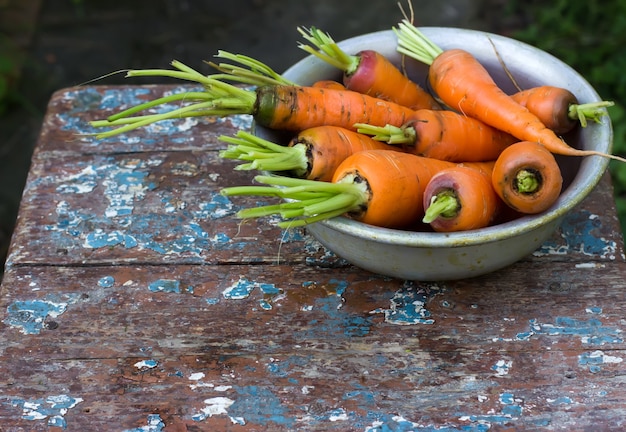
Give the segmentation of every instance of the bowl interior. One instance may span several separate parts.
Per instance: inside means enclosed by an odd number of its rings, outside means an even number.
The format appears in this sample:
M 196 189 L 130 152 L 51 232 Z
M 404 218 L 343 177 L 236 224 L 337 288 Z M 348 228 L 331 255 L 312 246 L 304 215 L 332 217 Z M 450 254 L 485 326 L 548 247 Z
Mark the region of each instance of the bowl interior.
M 420 28 L 426 36 L 443 49 L 461 48 L 470 52 L 484 65 L 501 88 L 509 94 L 517 91 L 515 83 L 522 89 L 540 85 L 552 85 L 567 88 L 575 94 L 580 104 L 602 100 L 590 84 L 576 71 L 555 57 L 530 45 L 505 37 L 475 30 L 435 27 Z M 451 247 L 489 242 L 522 234 L 561 217 L 586 197 L 597 184 L 608 166 L 608 158 L 594 156 L 582 158 L 557 156 L 564 180 L 563 192 L 553 206 L 545 212 L 479 230 L 452 233 L 414 232 L 375 227 L 342 217 L 320 222 L 342 232 L 359 236 L 368 236 L 376 241 L 426 247 Z M 364 34 L 338 43 L 345 52 L 353 54 L 365 49 L 377 50 L 397 64 L 403 66 L 408 76 L 427 89 L 427 66 L 409 58 L 404 58 L 396 51 L 397 39 L 393 30 Z M 585 128 L 578 128 L 562 137 L 572 147 L 610 153 L 612 144 L 612 127 L 606 115 L 600 124 L 592 124 Z M 309 85 L 320 79 L 341 79 L 341 74 L 336 68 L 312 56 L 308 56 L 295 64 L 283 73 L 285 77 L 302 85 Z M 254 133 L 273 141 L 280 142 L 286 139 L 284 134 L 254 125 Z

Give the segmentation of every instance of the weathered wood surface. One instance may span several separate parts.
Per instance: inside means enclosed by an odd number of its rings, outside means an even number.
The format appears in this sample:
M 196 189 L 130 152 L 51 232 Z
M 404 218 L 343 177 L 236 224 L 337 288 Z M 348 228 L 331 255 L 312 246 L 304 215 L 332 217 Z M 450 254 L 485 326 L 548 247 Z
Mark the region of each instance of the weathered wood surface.
M 324 249 L 302 229 L 285 233 L 263 220 L 240 223 L 231 216 L 238 206 L 252 204 L 254 199 L 223 200 L 218 193 L 221 187 L 248 182 L 252 174 L 232 171 L 233 163 L 218 160 L 219 136 L 249 126 L 249 119 L 197 120 L 192 126 L 173 121 L 160 132 L 139 132 L 98 142 L 91 137 L 75 137 L 76 130 L 90 132 L 83 122 L 145 96 L 145 87 L 89 87 L 59 91 L 52 99 L 27 184 L 0 294 L 0 431 L 98 430 L 117 431 L 320 430 L 355 431 L 622 430 L 626 417 L 624 326 L 626 262 L 608 175 L 537 252 L 506 269 L 470 280 L 432 283 L 391 279 L 354 268 Z M 171 87 L 149 87 L 152 96 Z

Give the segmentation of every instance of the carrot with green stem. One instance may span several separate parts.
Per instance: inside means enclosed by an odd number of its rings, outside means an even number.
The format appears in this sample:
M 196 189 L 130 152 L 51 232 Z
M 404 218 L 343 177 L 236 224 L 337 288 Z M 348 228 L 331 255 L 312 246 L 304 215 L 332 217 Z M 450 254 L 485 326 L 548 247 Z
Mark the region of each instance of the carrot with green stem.
M 129 71 L 127 76 L 169 76 L 196 82 L 204 86 L 204 91 L 178 95 L 171 95 L 133 107 L 109 117 L 106 121 L 95 121 L 90 124 L 95 127 L 120 127 L 95 135 L 101 138 L 124 132 L 162 120 L 207 115 L 224 116 L 240 114 L 251 115 L 258 124 L 267 128 L 290 131 L 298 131 L 320 125 L 333 125 L 353 129 L 355 123 L 366 123 L 375 125 L 402 124 L 413 114 L 413 110 L 404 106 L 353 91 L 286 85 L 266 85 L 252 89 L 244 88 L 199 73 L 179 62 L 172 62 L 180 71 L 160 70 L 139 70 Z M 132 116 L 146 109 L 174 101 L 187 105 L 165 113 Z
M 357 131 L 361 133 L 371 135 L 374 139 L 395 145 L 403 145 L 406 151 L 422 156 L 455 162 L 484 161 L 494 160 L 504 148 L 518 140 L 511 135 L 488 125 L 481 121 L 452 111 L 442 110 L 425 110 L 417 110 L 413 117 L 404 124 L 400 126 L 393 125 L 375 126 L 364 124 L 356 124 Z
M 277 224 L 283 228 L 304 225 L 343 215 L 371 225 L 393 228 L 406 228 L 419 222 L 423 216 L 423 198 L 424 187 L 436 172 L 454 165 L 453 163 L 400 152 L 383 150 L 370 150 L 355 153 L 344 160 L 336 170 L 331 182 L 325 182 L 293 178 L 282 176 L 256 176 L 255 180 L 268 186 L 246 186 L 223 188 L 221 194 L 227 196 L 245 195 L 277 197 L 291 201 L 290 202 L 240 210 L 237 214 L 240 218 L 254 218 L 274 214 L 279 215 L 285 220 Z
M 463 165 L 459 165 L 441 171 L 434 175 L 425 188 L 423 200 L 425 211 L 423 222 L 430 224 L 434 231 L 441 232 L 450 232 L 472 230 L 486 227 L 495 222 L 502 211 L 504 204 L 494 190 L 491 180 L 491 170 L 481 171 Z
M 385 56 L 374 50 L 362 50 L 355 54 L 350 54 L 341 49 L 328 33 L 325 33 L 314 27 L 308 28 L 298 27 L 298 30 L 310 45 L 302 43 L 297 46 L 306 52 L 339 69 L 343 74 L 343 83 L 348 89 L 398 103 L 416 109 L 441 109 L 440 105 L 430 94 L 405 74 Z
M 553 153 L 570 156 L 587 156 L 596 155 L 626 162 L 626 159 L 599 151 L 576 149 L 567 144 L 525 107 L 516 102 L 499 87 L 487 70 L 470 52 L 460 49 L 449 49 L 445 51 L 431 41 L 414 25 L 405 19 L 394 30 L 398 38 L 398 51 L 403 54 L 429 65 L 428 79 L 432 89 L 446 105 L 468 116 L 474 117 L 523 141 L 534 141 L 540 143 Z
M 331 181 L 333 175 L 339 164 L 349 156 L 359 151 L 377 149 L 395 151 L 402 151 L 399 147 L 389 145 L 373 139 L 368 136 L 338 126 L 318 126 L 301 131 L 291 139 L 287 145 L 283 145 L 272 142 L 244 131 L 239 131 L 233 136 L 221 136 L 220 139 L 230 145 L 219 153 L 222 158 L 242 160 L 247 162 L 236 166 L 236 170 L 260 170 L 287 175 L 292 177 L 323 181 Z
M 614 105 L 613 101 L 602 101 L 579 104 L 577 97 L 570 91 L 561 87 L 543 85 L 520 91 L 511 95 L 512 99 L 526 108 L 540 119 L 544 125 L 558 134 L 563 134 L 568 132 L 578 125 L 586 128 L 588 121 L 600 123 L 602 117 L 607 114 L 606 108 Z
M 492 184 L 495 191 L 506 204 L 516 211 L 525 214 L 533 214 L 542 212 L 552 206 L 559 196 L 562 188 L 562 177 L 560 168 L 553 154 L 542 145 L 536 142 L 524 141 L 513 144 L 505 149 L 495 162 L 492 174 Z

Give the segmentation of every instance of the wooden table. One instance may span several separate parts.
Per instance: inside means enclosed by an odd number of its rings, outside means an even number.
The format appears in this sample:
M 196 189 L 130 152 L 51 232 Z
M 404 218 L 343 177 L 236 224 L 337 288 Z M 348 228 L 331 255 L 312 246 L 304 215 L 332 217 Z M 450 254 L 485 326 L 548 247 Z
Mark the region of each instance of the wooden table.
M 227 200 L 218 193 L 222 187 L 249 183 L 253 173 L 232 170 L 234 163 L 218 159 L 219 135 L 250 127 L 249 117 L 171 121 L 101 141 L 77 133 L 91 132 L 85 121 L 103 117 L 122 108 L 184 87 L 166 85 L 149 87 L 85 87 L 62 89 L 52 97 L 29 175 L 1 289 L 0 431 L 252 431 L 323 430 L 352 431 L 620 430 L 626 421 L 624 348 L 626 259 L 608 176 L 537 252 L 506 269 L 475 279 L 441 283 L 396 280 L 363 271 L 346 264 L 300 230 L 284 232 L 265 220 L 242 223 L 232 215 L 245 200 Z

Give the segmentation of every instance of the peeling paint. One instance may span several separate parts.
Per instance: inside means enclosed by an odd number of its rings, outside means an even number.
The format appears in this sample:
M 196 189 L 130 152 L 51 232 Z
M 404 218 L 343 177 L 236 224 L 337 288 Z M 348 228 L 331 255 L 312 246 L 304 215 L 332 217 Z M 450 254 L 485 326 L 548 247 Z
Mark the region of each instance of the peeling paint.
M 147 425 L 131 429 L 127 429 L 122 432 L 159 432 L 164 431 L 165 425 L 161 418 L 159 414 L 151 414 L 147 416 Z
M 135 363 L 134 366 L 139 369 L 150 369 L 154 368 L 158 365 L 158 361 L 153 359 L 149 359 L 147 360 L 143 360 Z
M 370 313 L 382 313 L 385 317 L 385 322 L 397 325 L 433 324 L 434 320 L 431 316 L 431 314 L 425 307 L 426 302 L 432 297 L 442 292 L 445 288 L 437 284 L 424 284 L 411 281 L 406 281 L 401 290 L 397 291 L 390 301 L 391 304 L 389 309 L 376 309 Z
M 606 355 L 603 351 L 597 350 L 596 351 L 584 353 L 578 356 L 578 362 L 580 366 L 588 366 L 589 371 L 593 373 L 600 372 L 603 364 L 615 364 L 620 363 L 624 360 L 622 357 Z
M 577 212 L 572 212 L 565 217 L 560 227 L 560 234 L 565 244 L 559 244 L 553 240 L 546 241 L 539 249 L 534 252 L 534 256 L 557 255 L 562 255 L 574 253 L 614 260 L 617 252 L 617 246 L 616 242 L 598 235 L 598 229 L 601 228 L 601 220 L 599 216 L 583 209 Z
M 22 419 L 33 421 L 42 420 L 47 420 L 46 424 L 50 427 L 67 428 L 67 423 L 64 417 L 67 414 L 68 410 L 73 408 L 78 404 L 84 400 L 79 397 L 73 397 L 63 394 L 59 395 L 53 395 L 38 399 L 24 399 L 16 397 L 3 397 L 9 401 L 7 403 L 22 410 Z
M 512 366 L 512 362 L 511 360 L 507 360 L 501 359 L 496 362 L 491 368 L 495 373 L 495 377 L 496 376 L 500 377 L 508 374 Z
M 52 318 L 56 318 L 62 314 L 67 310 L 68 305 L 75 303 L 78 297 L 76 293 L 61 296 L 57 295 L 49 295 L 45 299 L 19 300 L 12 302 L 7 308 L 7 317 L 2 321 L 10 327 L 18 328 L 23 334 L 39 334 L 44 327 L 45 321 L 48 317 Z
M 534 336 L 540 335 L 551 336 L 575 336 L 580 337 L 582 344 L 602 345 L 608 343 L 620 343 L 624 340 L 619 336 L 622 331 L 617 328 L 605 327 L 599 319 L 580 320 L 568 317 L 556 317 L 555 323 L 542 323 L 537 319 L 529 319 L 529 331 L 518 333 L 515 338 L 494 338 L 494 341 L 522 341 L 527 340 Z
M 244 277 L 240 277 L 237 281 L 225 289 L 222 293 L 223 298 L 231 300 L 239 300 L 248 298 L 255 289 L 259 289 L 261 292 L 263 297 L 259 300 L 259 304 L 262 309 L 267 310 L 272 309 L 272 304 L 276 301 L 283 298 L 283 290 L 270 283 L 266 283 L 251 281 Z
M 163 279 L 159 279 L 151 283 L 150 283 L 148 287 L 151 292 L 156 292 L 181 293 L 180 281 L 176 280 Z

